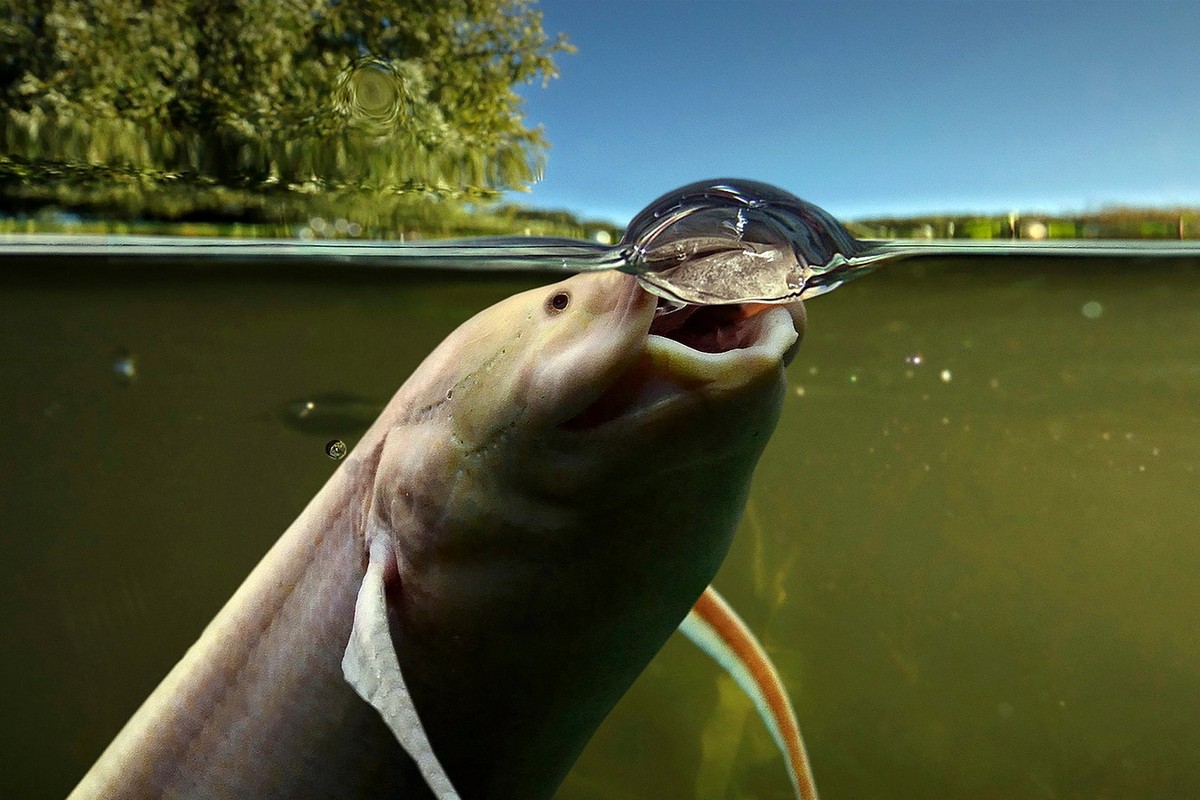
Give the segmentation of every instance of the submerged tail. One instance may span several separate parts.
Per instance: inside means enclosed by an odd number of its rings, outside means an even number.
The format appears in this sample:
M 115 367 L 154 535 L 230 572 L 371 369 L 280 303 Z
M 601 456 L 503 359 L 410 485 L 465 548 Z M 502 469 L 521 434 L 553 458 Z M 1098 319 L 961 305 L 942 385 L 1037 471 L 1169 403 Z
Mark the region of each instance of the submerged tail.
M 721 665 L 750 698 L 785 759 L 796 796 L 800 800 L 818 800 L 815 784 L 795 713 L 778 673 L 758 640 L 727 602 L 710 585 L 679 627 L 680 631 Z

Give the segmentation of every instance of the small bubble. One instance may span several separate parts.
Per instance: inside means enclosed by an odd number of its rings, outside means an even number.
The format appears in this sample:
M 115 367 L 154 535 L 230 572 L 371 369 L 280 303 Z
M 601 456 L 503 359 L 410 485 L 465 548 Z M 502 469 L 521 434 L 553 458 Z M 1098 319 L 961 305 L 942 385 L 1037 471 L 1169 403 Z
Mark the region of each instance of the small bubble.
M 952 379 L 952 372 L 948 369 L 943 369 L 940 374 L 940 378 L 943 383 L 949 383 Z
M 333 439 L 327 443 L 325 449 L 328 457 L 335 460 L 339 460 L 345 456 L 347 452 L 347 447 L 345 443 L 338 439 Z
M 805 387 L 801 386 L 796 386 L 794 392 L 797 397 L 805 397 L 806 393 Z
M 851 374 L 848 380 L 852 383 L 857 383 L 859 377 L 855 374 Z
M 923 354 L 918 352 L 910 355 L 905 358 L 905 363 L 911 366 L 920 366 L 924 361 Z
M 1082 307 L 1082 313 L 1085 318 L 1094 320 L 1100 317 L 1103 311 L 1103 308 L 1100 302 L 1093 300 L 1085 303 Z

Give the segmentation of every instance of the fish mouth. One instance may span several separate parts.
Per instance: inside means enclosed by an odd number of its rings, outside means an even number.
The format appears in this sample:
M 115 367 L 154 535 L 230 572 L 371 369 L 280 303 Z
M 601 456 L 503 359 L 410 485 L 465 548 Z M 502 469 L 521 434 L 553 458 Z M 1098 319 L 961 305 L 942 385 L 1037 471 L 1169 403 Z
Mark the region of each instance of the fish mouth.
M 795 307 L 752 303 L 721 305 L 681 305 L 660 299 L 646 335 L 640 356 L 585 408 L 565 423 L 564 429 L 578 431 L 601 427 L 623 420 L 663 411 L 685 397 L 714 396 L 733 393 L 753 385 L 761 385 L 764 378 L 782 380 L 782 370 L 794 355 L 800 335 L 797 322 L 804 319 L 801 305 Z

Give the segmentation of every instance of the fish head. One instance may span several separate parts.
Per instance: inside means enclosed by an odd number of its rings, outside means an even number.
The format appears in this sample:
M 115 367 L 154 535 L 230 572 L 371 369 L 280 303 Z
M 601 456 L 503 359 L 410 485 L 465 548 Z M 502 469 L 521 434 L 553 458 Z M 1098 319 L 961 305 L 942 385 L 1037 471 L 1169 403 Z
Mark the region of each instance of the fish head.
M 467 479 L 471 496 L 498 505 L 520 496 L 536 496 L 581 508 L 638 489 L 667 472 L 675 476 L 732 458 L 752 465 L 772 431 L 782 399 L 785 366 L 794 355 L 806 323 L 804 304 L 695 306 L 662 315 L 659 300 L 642 289 L 634 277 L 615 271 L 582 274 L 510 297 L 469 319 L 434 351 L 392 403 L 407 409 L 396 426 L 407 430 L 393 445 L 411 452 L 393 461 L 412 466 L 408 479 L 427 485 L 438 475 L 437 491 Z M 674 481 L 676 495 L 694 484 Z M 415 453 L 426 458 L 425 464 L 411 464 Z
M 507 298 L 462 324 L 418 368 L 385 412 L 366 537 L 388 536 L 396 559 L 389 604 L 399 662 L 433 742 L 451 776 L 481 796 L 542 796 L 551 792 L 600 721 L 675 629 L 718 570 L 743 511 L 752 473 L 778 417 L 784 394 L 784 370 L 806 325 L 803 305 L 691 307 L 669 312 L 631 276 L 615 272 L 586 273 Z M 534 782 L 507 792 L 496 788 L 515 775 Z
M 379 462 L 374 505 L 386 528 L 397 530 L 404 516 L 419 518 L 422 535 L 397 544 L 415 564 L 445 564 L 444 547 L 485 558 L 500 547 L 538 564 L 560 560 L 557 548 L 584 553 L 577 540 L 594 540 L 599 529 L 622 531 L 620 537 L 605 534 L 606 541 L 630 540 L 628 558 L 647 546 L 657 549 L 652 562 L 675 558 L 693 565 L 688 583 L 697 596 L 724 556 L 742 510 L 755 464 L 775 425 L 784 395 L 784 371 L 806 325 L 803 305 L 689 307 L 669 313 L 629 275 L 612 271 L 582 274 L 510 297 L 469 319 L 434 351 L 392 403 L 399 408 Z

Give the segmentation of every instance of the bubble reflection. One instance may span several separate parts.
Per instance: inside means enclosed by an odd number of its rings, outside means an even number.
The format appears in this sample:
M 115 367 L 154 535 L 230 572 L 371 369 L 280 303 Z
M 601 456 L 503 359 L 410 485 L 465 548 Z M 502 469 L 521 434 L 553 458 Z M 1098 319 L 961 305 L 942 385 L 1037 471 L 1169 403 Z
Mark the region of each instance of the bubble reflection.
M 350 64 L 336 78 L 333 95 L 333 104 L 335 112 L 348 118 L 352 125 L 370 134 L 382 135 L 396 131 L 411 117 L 408 95 L 403 78 L 393 65 L 388 62 L 371 57 L 364 57 Z

